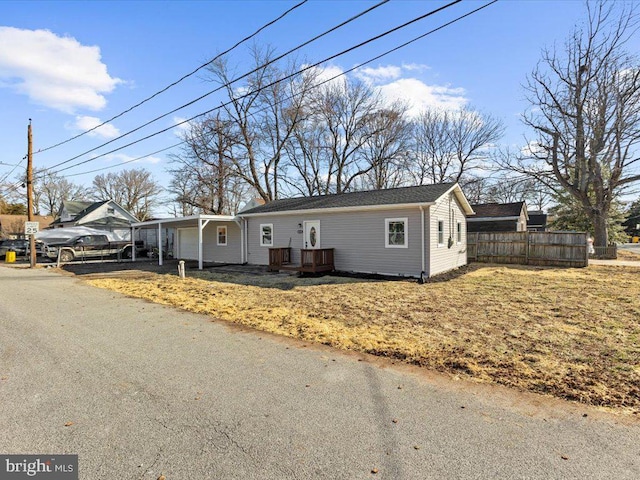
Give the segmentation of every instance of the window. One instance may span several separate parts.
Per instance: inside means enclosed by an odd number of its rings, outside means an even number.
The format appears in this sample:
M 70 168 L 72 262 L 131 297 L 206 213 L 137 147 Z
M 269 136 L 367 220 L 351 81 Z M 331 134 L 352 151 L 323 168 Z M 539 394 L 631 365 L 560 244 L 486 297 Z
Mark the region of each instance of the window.
M 440 246 L 444 245 L 444 223 L 441 219 L 438 222 L 438 238 L 437 243 L 438 241 L 438 246 Z
M 217 245 L 220 246 L 226 246 L 227 244 L 227 227 L 225 226 L 218 226 L 217 229 Z
M 462 241 L 462 224 L 459 220 L 457 223 L 457 243 L 461 243 Z
M 113 208 L 107 208 L 107 213 L 111 215 L 115 214 L 115 209 Z
M 273 224 L 260 224 L 260 246 L 273 246 Z
M 407 235 L 408 218 L 392 218 L 390 219 L 385 219 L 385 248 L 408 248 Z

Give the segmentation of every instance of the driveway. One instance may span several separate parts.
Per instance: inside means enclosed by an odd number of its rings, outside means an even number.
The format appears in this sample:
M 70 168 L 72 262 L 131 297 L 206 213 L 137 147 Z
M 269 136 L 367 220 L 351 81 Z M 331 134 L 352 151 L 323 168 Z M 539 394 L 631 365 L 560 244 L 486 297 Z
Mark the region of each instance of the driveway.
M 163 473 L 167 480 L 230 479 L 466 479 L 470 478 L 585 479 L 635 479 L 640 469 L 640 421 L 634 417 L 610 415 L 595 409 L 499 388 L 468 384 L 388 362 L 241 329 L 203 317 L 86 286 L 73 277 L 42 269 L 32 270 L 0 267 L 0 411 L 0 453 L 78 453 L 81 479 L 155 479 Z

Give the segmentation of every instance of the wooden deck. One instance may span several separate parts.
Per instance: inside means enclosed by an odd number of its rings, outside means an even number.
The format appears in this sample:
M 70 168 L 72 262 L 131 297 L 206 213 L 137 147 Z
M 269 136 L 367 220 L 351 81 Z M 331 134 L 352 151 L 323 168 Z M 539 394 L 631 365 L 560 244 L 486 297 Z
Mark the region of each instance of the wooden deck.
M 329 272 L 335 270 L 334 261 L 334 248 L 322 249 L 300 249 L 301 265 L 293 265 L 291 262 L 291 247 L 282 247 L 280 248 L 269 248 L 269 263 L 268 270 L 273 271 L 288 270 L 308 273 Z

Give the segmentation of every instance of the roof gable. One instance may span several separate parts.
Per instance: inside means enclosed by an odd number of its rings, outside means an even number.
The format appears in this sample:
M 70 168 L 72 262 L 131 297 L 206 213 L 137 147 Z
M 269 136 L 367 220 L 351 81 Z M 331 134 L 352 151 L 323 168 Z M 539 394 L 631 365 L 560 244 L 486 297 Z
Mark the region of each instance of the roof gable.
M 248 209 L 239 213 L 239 216 L 289 212 L 303 210 L 337 209 L 344 208 L 363 208 L 367 207 L 400 205 L 433 203 L 448 192 L 456 189 L 456 195 L 464 197 L 457 184 L 453 183 L 436 184 L 380 190 L 360 191 L 347 193 L 306 197 L 299 197 L 276 200 L 263 205 Z

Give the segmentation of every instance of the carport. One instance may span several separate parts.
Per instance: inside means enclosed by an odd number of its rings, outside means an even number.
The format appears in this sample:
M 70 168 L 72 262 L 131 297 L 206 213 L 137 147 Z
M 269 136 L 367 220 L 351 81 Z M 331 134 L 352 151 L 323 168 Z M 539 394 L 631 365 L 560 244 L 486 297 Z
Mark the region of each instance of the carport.
M 131 239 L 136 239 L 135 233 L 141 229 L 157 228 L 158 248 L 158 264 L 163 265 L 163 242 L 162 235 L 163 229 L 172 228 L 176 230 L 176 256 L 180 258 L 198 259 L 198 269 L 203 269 L 205 244 L 209 249 L 226 249 L 224 255 L 218 258 L 226 258 L 228 263 L 241 263 L 244 256 L 244 243 L 242 239 L 242 230 L 240 220 L 235 217 L 226 215 L 206 215 L 201 214 L 192 216 L 151 220 L 131 224 Z M 216 228 L 213 233 L 213 238 L 208 238 L 207 234 L 211 236 L 210 232 L 205 232 L 206 226 L 215 224 Z M 227 226 L 238 226 L 238 234 L 230 235 L 230 230 Z M 135 248 L 132 255 L 135 262 Z M 237 248 L 239 252 L 232 252 Z

